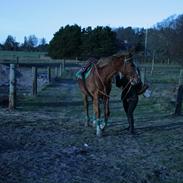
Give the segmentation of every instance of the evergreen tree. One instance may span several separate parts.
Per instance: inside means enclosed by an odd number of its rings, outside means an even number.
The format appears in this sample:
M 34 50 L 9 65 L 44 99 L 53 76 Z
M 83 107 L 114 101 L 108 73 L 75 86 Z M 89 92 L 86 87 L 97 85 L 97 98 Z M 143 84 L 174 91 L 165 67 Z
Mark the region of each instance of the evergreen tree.
M 3 46 L 4 50 L 9 50 L 13 51 L 18 50 L 19 44 L 20 43 L 16 42 L 15 38 L 12 37 L 14 36 L 9 35 L 8 36 Z
M 81 28 L 77 25 L 68 25 L 64 27 L 61 27 L 59 31 L 55 33 L 53 38 L 50 42 L 49 46 L 48 53 L 52 58 L 74 58 L 79 56 L 80 54 L 81 36 Z

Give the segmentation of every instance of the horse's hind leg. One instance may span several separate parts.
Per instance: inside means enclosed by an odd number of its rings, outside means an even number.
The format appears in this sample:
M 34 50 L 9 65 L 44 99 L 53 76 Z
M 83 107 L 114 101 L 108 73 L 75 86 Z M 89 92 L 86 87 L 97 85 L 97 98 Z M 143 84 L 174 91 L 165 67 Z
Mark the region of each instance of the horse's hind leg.
M 85 94 L 83 97 L 84 105 L 84 110 L 86 114 L 85 126 L 87 126 L 85 127 L 89 126 L 90 119 L 89 114 L 89 105 L 88 98 Z
M 100 113 L 99 102 L 98 95 L 96 95 L 95 97 L 94 95 L 93 102 L 93 108 L 95 112 L 96 120 L 96 135 L 99 137 L 103 136 L 102 135 L 102 131 L 100 127 Z

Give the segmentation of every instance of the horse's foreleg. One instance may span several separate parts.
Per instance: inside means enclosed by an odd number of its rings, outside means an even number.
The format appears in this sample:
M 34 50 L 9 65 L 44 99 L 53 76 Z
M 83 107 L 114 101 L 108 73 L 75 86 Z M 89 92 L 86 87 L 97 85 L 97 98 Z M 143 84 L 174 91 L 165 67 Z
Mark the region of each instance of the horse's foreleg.
M 84 105 L 84 110 L 86 114 L 86 118 L 85 125 L 86 127 L 89 126 L 90 119 L 89 114 L 89 107 L 88 98 L 85 94 L 83 97 Z
M 99 138 L 100 137 L 102 136 L 102 132 L 100 126 L 100 115 L 99 100 L 98 95 L 96 95 L 95 97 L 94 95 L 93 102 L 93 108 L 95 113 L 96 119 L 96 134 Z
M 104 98 L 104 124 L 105 126 L 104 127 L 108 126 L 107 125 L 108 119 L 110 115 L 109 104 L 109 99 L 108 98 Z

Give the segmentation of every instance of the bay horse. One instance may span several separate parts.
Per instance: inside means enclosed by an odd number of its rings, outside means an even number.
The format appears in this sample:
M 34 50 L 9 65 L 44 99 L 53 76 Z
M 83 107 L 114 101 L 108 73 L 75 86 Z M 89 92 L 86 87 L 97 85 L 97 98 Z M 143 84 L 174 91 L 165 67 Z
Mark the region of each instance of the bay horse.
M 95 119 L 96 125 L 96 135 L 100 137 L 101 135 L 102 137 L 102 132 L 106 126 L 110 114 L 109 107 L 109 96 L 112 86 L 112 79 L 114 75 L 120 72 L 130 80 L 131 84 L 135 84 L 138 83 L 139 77 L 138 73 L 135 66 L 133 62 L 132 55 L 130 52 L 122 52 L 108 57 L 102 58 L 100 58 L 96 64 L 93 64 L 93 67 L 88 77 L 86 78 L 78 78 L 78 81 L 80 89 L 82 93 L 84 104 L 84 109 L 86 113 L 86 119 L 85 126 L 88 126 L 90 121 L 89 113 L 88 106 L 89 108 L 88 97 L 92 97 L 93 106 L 93 110 L 95 115 L 96 121 Z M 104 106 L 104 126 L 101 125 L 99 99 L 102 99 Z

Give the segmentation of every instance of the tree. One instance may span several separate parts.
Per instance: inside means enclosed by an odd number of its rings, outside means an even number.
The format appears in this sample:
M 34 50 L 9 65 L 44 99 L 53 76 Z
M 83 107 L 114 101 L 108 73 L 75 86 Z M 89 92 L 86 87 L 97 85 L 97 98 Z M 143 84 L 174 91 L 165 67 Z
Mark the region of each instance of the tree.
M 40 43 L 36 48 L 37 51 L 41 51 L 46 52 L 48 51 L 48 44 L 46 43 L 46 39 L 44 38 L 43 37 L 40 41 Z
M 116 33 L 112 31 L 110 27 L 105 27 L 99 26 L 93 29 L 90 27 L 85 28 L 81 30 L 81 29 L 82 28 L 77 25 L 73 25 L 71 26 L 67 25 L 66 27 L 61 27 L 59 31 L 55 33 L 53 38 L 50 42 L 49 47 L 49 55 L 53 58 L 73 58 L 78 57 L 83 58 L 87 58 L 92 56 L 97 57 L 105 56 L 110 55 L 116 52 L 117 48 L 116 43 Z
M 33 51 L 36 46 L 37 46 L 38 42 L 38 38 L 34 35 L 30 35 L 27 40 L 27 44 L 28 48 L 29 51 Z
M 81 27 L 75 24 L 76 25 L 68 25 L 64 27 L 61 27 L 59 31 L 55 33 L 53 38 L 50 42 L 48 52 L 49 56 L 50 56 L 53 58 L 74 58 L 79 56 L 80 54 L 81 36 Z
M 26 51 L 28 51 L 29 48 L 28 39 L 25 35 L 24 40 L 24 42 L 21 46 L 21 50 Z
M 46 39 L 44 38 L 43 37 L 40 41 L 40 45 L 42 46 L 46 45 Z
M 0 44 L 0 50 L 3 50 L 3 46 L 4 45 Z
M 116 33 L 118 44 L 118 49 L 122 50 L 127 49 L 129 48 L 127 47 L 133 47 L 133 46 L 137 47 L 137 51 L 143 51 L 144 49 L 144 43 L 145 33 L 144 35 L 145 30 L 141 28 L 137 28 L 133 29 L 132 27 L 122 28 L 124 27 L 120 27 L 114 30 Z
M 17 43 L 14 37 L 10 35 L 9 34 L 3 46 L 4 50 L 9 50 L 14 51 L 18 49 L 19 45 L 18 41 Z
M 116 33 L 112 31 L 110 27 L 106 26 L 106 27 L 99 26 L 92 30 L 91 27 L 89 27 L 85 29 L 83 29 L 82 34 L 82 46 L 81 44 L 82 55 L 81 53 L 82 58 L 95 57 L 99 57 L 111 55 L 117 51 L 117 48 Z

